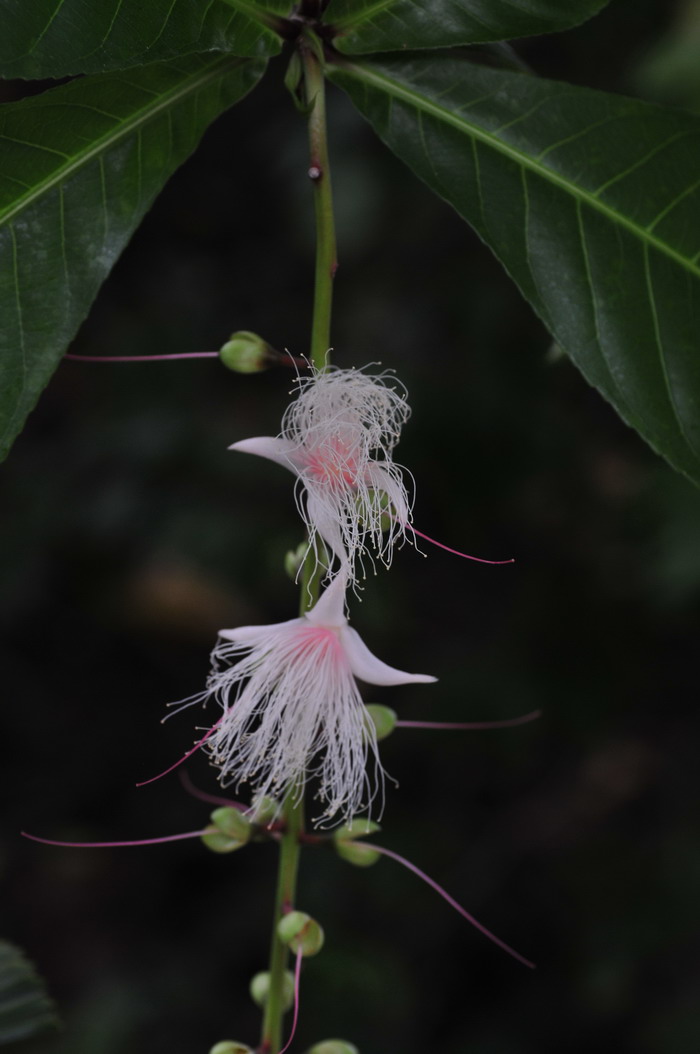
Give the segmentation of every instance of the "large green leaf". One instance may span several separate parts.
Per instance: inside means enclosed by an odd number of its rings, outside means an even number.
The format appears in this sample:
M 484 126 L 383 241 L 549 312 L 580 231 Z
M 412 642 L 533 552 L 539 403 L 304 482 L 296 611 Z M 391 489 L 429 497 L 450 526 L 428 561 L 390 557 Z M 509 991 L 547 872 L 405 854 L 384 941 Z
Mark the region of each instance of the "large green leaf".
M 265 57 L 279 52 L 282 40 L 274 31 L 277 16 L 289 12 L 290 0 L 0 0 L 0 78 L 54 78 L 83 73 L 97 73 L 155 62 L 197 52 L 219 50 L 246 57 Z
M 442 54 L 429 63 L 414 57 L 337 67 L 331 77 L 346 90 L 383 139 L 432 189 L 455 207 L 493 249 L 559 343 L 625 419 L 676 467 L 700 483 L 700 117 L 621 97 L 486 68 Z
M 43 983 L 19 949 L 4 940 L 0 940 L 0 1045 L 4 1045 L 39 1034 L 48 1028 L 56 1026 L 58 1022 L 52 1002 L 47 994 Z
M 340 31 L 334 45 L 343 53 L 356 54 L 407 49 L 444 47 L 472 43 L 510 39 L 566 29 L 585 21 L 607 4 L 609 0 L 332 0 L 325 19 Z
M 242 97 L 260 77 L 265 62 L 220 56 L 192 57 L 117 74 L 79 79 L 31 99 L 0 107 L 0 148 L 4 160 L 0 174 L 0 458 L 4 455 L 82 321 L 101 284 L 164 182 L 196 145 L 209 123 L 222 111 Z

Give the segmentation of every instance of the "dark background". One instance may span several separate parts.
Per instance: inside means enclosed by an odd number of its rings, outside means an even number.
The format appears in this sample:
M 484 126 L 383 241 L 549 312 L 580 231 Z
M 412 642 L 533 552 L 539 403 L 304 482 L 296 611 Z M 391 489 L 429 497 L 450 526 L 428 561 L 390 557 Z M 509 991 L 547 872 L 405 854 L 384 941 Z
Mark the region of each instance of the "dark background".
M 428 870 L 488 926 L 539 964 L 532 974 L 489 944 L 416 879 L 389 860 L 360 871 L 321 851 L 304 852 L 298 902 L 326 927 L 327 948 L 304 967 L 297 1052 L 327 1036 L 346 1036 L 365 1054 L 589 1054 L 689 1054 L 700 1049 L 697 652 L 700 611 L 700 494 L 646 448 L 567 362 L 551 354 L 549 338 L 486 247 L 377 142 L 343 97 L 331 92 L 331 139 L 341 258 L 335 305 L 334 360 L 343 367 L 381 361 L 408 385 L 413 412 L 396 456 L 417 479 L 416 526 L 481 556 L 516 557 L 516 565 L 489 569 L 431 549 L 426 560 L 407 546 L 353 606 L 353 623 L 376 653 L 395 666 L 436 674 L 437 686 L 382 690 L 368 696 L 416 719 L 473 720 L 513 717 L 539 706 L 543 719 L 524 728 L 476 733 L 398 732 L 381 746 L 384 763 L 401 787 L 389 793 L 381 841 Z M 283 553 L 301 540 L 290 475 L 274 465 L 226 452 L 235 439 L 277 432 L 292 380 L 288 371 L 244 378 L 208 361 L 133 366 L 63 363 L 2 471 L 3 828 L 0 862 L 2 934 L 23 946 L 47 980 L 64 1020 L 63 1034 L 16 1046 L 30 1054 L 205 1054 L 222 1037 L 256 1043 L 260 1015 L 246 993 L 250 976 L 266 966 L 276 856 L 269 844 L 218 858 L 193 841 L 140 849 L 68 850 L 25 843 L 18 831 L 74 840 L 140 838 L 201 828 L 209 808 L 186 794 L 176 775 L 139 790 L 133 784 L 163 768 L 191 744 L 197 715 L 191 710 L 160 726 L 166 703 L 202 689 L 217 628 L 293 617 L 298 594 L 282 570 Z M 280 86 L 285 64 L 277 59 L 263 85 L 209 130 L 198 153 L 175 176 L 116 267 L 72 350 L 84 354 L 146 354 L 218 348 L 235 328 L 250 328 L 297 354 L 306 351 L 312 287 L 313 236 L 304 124 Z M 673 33 L 674 4 L 618 1 L 590 24 L 561 36 L 519 43 L 517 52 L 542 75 L 692 105 L 700 99 L 696 64 L 680 61 L 693 38 L 688 24 Z M 215 792 L 214 773 L 200 757 L 189 768 L 196 784 Z

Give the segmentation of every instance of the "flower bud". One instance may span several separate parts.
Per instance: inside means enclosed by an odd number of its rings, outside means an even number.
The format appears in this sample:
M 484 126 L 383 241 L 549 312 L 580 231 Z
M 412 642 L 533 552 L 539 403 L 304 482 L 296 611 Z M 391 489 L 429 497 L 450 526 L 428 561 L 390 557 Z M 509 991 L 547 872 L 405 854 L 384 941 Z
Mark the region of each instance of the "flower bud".
M 270 980 L 270 972 L 260 972 L 252 978 L 249 988 L 253 1001 L 261 1008 L 265 1007 L 269 996 Z M 293 974 L 289 971 L 285 971 L 283 985 L 283 1005 L 285 1010 L 290 1009 L 294 1002 L 294 979 Z
M 223 806 L 214 810 L 211 814 L 210 819 L 217 829 L 230 838 L 244 844 L 249 840 L 251 833 L 251 824 L 249 819 L 239 810 L 231 806 Z
M 338 855 L 343 859 L 355 866 L 367 867 L 377 862 L 381 854 L 370 845 L 364 844 L 356 840 L 380 830 L 379 825 L 365 817 L 353 817 L 350 823 L 336 829 L 333 833 L 334 846 Z
M 317 1044 L 310 1048 L 307 1054 L 359 1054 L 358 1048 L 347 1041 L 336 1039 L 327 1040 Z
M 294 550 L 290 550 L 286 553 L 284 561 L 284 568 L 287 575 L 292 581 L 296 581 L 300 569 L 309 550 L 308 542 L 303 542 Z
M 303 957 L 313 956 L 321 950 L 324 942 L 324 933 L 320 925 L 306 913 L 298 911 L 292 911 L 285 915 L 278 924 L 277 931 L 279 937 L 295 954 L 301 949 Z
M 216 853 L 227 853 L 243 847 L 249 840 L 252 832 L 250 821 L 238 810 L 229 806 L 224 806 L 214 810 L 211 815 L 212 825 L 208 827 L 201 837 L 205 846 Z
M 222 1041 L 217 1043 L 210 1049 L 209 1054 L 253 1054 L 253 1049 L 242 1043 L 235 1041 Z
M 256 334 L 250 331 L 238 331 L 232 334 L 228 342 L 223 345 L 219 352 L 222 363 L 233 371 L 245 374 L 262 372 L 269 368 L 275 361 L 275 353 L 269 344 Z
M 398 716 L 394 710 L 386 706 L 378 704 L 367 704 L 365 708 L 368 716 L 374 726 L 377 741 L 383 740 L 393 732 L 396 726 Z

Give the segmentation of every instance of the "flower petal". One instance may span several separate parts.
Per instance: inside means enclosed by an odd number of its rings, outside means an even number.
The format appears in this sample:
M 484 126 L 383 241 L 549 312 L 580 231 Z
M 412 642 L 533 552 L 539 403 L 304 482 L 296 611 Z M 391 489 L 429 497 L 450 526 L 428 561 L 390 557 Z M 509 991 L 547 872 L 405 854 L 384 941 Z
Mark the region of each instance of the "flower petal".
M 260 456 L 276 462 L 294 472 L 298 472 L 294 462 L 294 455 L 298 449 L 297 445 L 290 441 L 279 437 L 255 437 L 239 441 L 231 445 L 227 449 Z
M 357 632 L 349 626 L 344 626 L 340 631 L 340 640 L 353 673 L 356 677 L 367 683 L 382 686 L 387 686 L 410 683 L 433 683 L 438 679 L 429 675 L 408 673 L 389 666 L 377 658 L 366 646 Z
M 314 625 L 332 628 L 342 628 L 347 626 L 347 621 L 345 617 L 345 594 L 348 582 L 347 573 L 340 572 L 332 580 L 312 609 L 306 613 L 305 618 Z
M 271 631 L 304 624 L 304 618 L 296 618 L 281 623 L 269 625 L 250 626 L 219 630 L 219 636 L 224 639 L 238 643 L 255 642 L 260 638 L 268 635 Z

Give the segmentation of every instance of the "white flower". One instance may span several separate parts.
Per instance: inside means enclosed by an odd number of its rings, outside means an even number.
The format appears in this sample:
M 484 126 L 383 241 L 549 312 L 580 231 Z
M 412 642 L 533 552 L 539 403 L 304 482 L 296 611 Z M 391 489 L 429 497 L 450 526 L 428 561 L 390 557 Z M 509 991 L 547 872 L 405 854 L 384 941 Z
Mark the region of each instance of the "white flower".
M 319 536 L 354 582 L 356 559 L 362 560 L 368 542 L 386 566 L 390 565 L 394 544 L 410 530 L 411 503 L 400 468 L 391 458 L 402 427 L 410 414 L 404 391 L 387 385 L 387 375 L 370 376 L 360 370 L 330 369 L 299 380 L 301 393 L 285 412 L 279 437 L 258 437 L 234 443 L 230 449 L 266 457 L 288 468 L 298 476 L 296 494 L 298 509 L 308 528 L 310 543 L 319 561 Z
M 344 612 L 345 575 L 337 575 L 308 614 L 282 623 L 220 631 L 221 639 L 212 653 L 213 669 L 204 692 L 189 703 L 214 696 L 225 712 L 206 739 L 205 747 L 220 770 L 222 785 L 250 783 L 255 793 L 279 797 L 317 775 L 319 779 L 318 797 L 325 803 L 324 822 L 340 812 L 346 819 L 370 804 L 384 784 L 374 730 L 359 693 L 355 678 L 376 686 L 435 682 L 435 677 L 403 672 L 384 664 L 370 652 L 356 631 L 349 627 Z M 374 758 L 377 781 L 371 781 L 365 768 L 370 753 Z

